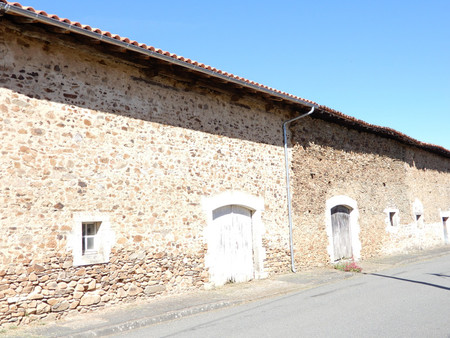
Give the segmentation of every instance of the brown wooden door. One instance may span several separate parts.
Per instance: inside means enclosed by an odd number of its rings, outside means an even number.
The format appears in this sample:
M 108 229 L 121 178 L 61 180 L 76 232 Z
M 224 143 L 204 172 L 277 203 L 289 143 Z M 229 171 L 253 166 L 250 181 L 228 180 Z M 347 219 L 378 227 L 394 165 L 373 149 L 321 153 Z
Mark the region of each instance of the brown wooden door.
M 345 258 L 351 258 L 352 256 L 351 236 L 350 229 L 350 214 L 351 210 L 344 206 L 340 205 L 335 207 L 331 209 L 331 217 L 333 238 L 334 250 L 334 259 L 337 260 Z

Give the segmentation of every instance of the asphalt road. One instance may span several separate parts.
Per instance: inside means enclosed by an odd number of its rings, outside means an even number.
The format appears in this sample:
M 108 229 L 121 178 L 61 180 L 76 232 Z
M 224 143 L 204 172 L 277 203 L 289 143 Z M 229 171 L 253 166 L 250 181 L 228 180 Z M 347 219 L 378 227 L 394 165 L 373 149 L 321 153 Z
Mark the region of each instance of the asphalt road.
M 226 309 L 208 312 L 127 332 L 116 337 L 285 337 L 450 337 L 450 256 L 446 255 L 435 259 L 373 274 L 358 274 L 353 278 L 276 298 L 272 298 Z

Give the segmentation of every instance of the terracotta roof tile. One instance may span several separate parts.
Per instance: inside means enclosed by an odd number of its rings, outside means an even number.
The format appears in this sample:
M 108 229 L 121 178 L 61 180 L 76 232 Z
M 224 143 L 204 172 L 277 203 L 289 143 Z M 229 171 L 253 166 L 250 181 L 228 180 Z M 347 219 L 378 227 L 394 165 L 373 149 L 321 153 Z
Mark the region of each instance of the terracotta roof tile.
M 54 20 L 64 23 L 111 38 L 154 52 L 164 55 L 169 57 L 210 71 L 230 78 L 235 79 L 272 92 L 277 93 L 296 100 L 305 102 L 318 107 L 318 109 L 328 113 L 339 119 L 341 119 L 359 126 L 387 136 L 391 136 L 397 139 L 405 142 L 414 145 L 430 150 L 434 150 L 446 156 L 450 157 L 450 151 L 442 147 L 422 142 L 412 138 L 404 134 L 387 127 L 376 126 L 350 116 L 344 114 L 328 107 L 320 105 L 313 101 L 302 98 L 258 83 L 238 76 L 231 73 L 225 72 L 210 66 L 160 49 L 133 41 L 128 38 L 92 27 L 88 25 L 83 25 L 79 22 L 68 20 L 70 19 L 62 18 L 54 14 L 48 14 L 44 11 L 37 11 L 32 7 L 25 7 L 17 2 L 9 2 L 5 0 L 0 0 L 0 3 L 4 3 L 13 6 L 18 7 Z

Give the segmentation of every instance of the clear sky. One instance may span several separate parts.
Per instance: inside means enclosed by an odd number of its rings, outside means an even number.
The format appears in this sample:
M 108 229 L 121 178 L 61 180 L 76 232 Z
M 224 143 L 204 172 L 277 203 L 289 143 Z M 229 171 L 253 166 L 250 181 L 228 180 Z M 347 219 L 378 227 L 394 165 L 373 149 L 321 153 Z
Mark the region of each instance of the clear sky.
M 295 1 L 235 0 L 221 1 L 135 0 L 131 1 L 73 0 L 20 0 L 21 4 L 98 28 L 198 61 L 272 87 L 316 102 L 370 123 L 392 128 L 421 141 L 442 146 L 450 150 L 450 0 L 383 0 L 373 1 L 299 0 Z

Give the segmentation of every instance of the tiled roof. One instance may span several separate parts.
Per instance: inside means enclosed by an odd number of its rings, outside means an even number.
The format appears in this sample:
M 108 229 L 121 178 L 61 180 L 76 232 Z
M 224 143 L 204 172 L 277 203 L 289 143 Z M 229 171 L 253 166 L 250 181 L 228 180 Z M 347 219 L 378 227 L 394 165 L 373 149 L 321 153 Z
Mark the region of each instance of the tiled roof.
M 21 14 L 30 13 L 37 21 L 40 18 L 51 19 L 46 21 L 47 24 L 56 24 L 61 23 L 74 28 L 88 32 L 93 33 L 93 37 L 108 43 L 112 43 L 113 39 L 141 50 L 150 52 L 154 55 L 160 55 L 168 62 L 176 62 L 178 65 L 183 64 L 199 71 L 203 70 L 234 82 L 238 81 L 244 85 L 250 86 L 254 89 L 278 96 L 288 101 L 303 105 L 316 107 L 320 114 L 326 117 L 336 123 L 343 124 L 358 129 L 376 133 L 385 137 L 395 139 L 401 142 L 411 145 L 449 157 L 450 157 L 450 151 L 440 146 L 421 142 L 406 135 L 390 128 L 373 125 L 366 122 L 344 114 L 340 112 L 312 101 L 287 93 L 221 70 L 205 64 L 144 44 L 138 42 L 106 31 L 86 25 L 42 11 L 36 10 L 32 7 L 23 6 L 19 3 L 0 0 L 4 12 L 8 6 L 25 10 Z M 19 16 L 20 13 L 13 13 Z M 108 40 L 103 40 L 104 36 Z

